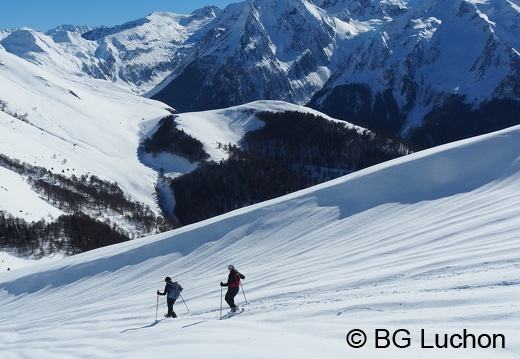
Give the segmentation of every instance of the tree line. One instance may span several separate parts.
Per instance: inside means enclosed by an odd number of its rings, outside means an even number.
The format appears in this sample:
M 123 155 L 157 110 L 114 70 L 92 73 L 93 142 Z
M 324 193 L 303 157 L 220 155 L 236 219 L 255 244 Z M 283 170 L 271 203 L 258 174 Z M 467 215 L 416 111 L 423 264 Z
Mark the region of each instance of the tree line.
M 142 146 L 145 152 L 155 154 L 162 152 L 171 153 L 186 158 L 191 162 L 201 161 L 207 159 L 209 156 L 204 150 L 201 142 L 177 128 L 173 114 L 160 120 L 156 131 L 150 138 L 146 138 L 142 143 Z
M 31 165 L 0 154 L 0 165 L 24 176 L 35 191 L 51 204 L 66 213 L 52 223 L 48 223 L 44 220 L 29 223 L 4 212 L 0 224 L 0 247 L 11 248 L 25 255 L 51 254 L 57 251 L 63 251 L 67 254 L 73 254 L 141 236 L 163 232 L 180 226 L 175 221 L 156 214 L 147 206 L 126 197 L 117 183 L 102 180 L 94 175 L 87 175 L 67 177 L 50 171 L 43 167 Z M 96 219 L 105 217 L 109 213 L 113 219 L 105 218 L 101 220 Z
M 202 162 L 195 171 L 176 178 L 171 181 L 171 187 L 175 196 L 175 214 L 180 223 L 184 225 L 203 220 L 239 208 L 287 194 L 346 174 L 385 161 L 411 153 L 410 147 L 395 139 L 377 135 L 369 131 L 362 131 L 349 127 L 343 122 L 331 121 L 317 115 L 292 111 L 282 113 L 264 112 L 258 113 L 257 117 L 265 123 L 263 127 L 245 134 L 240 146 L 222 145 L 229 153 L 229 159 L 218 162 Z
M 410 140 L 424 147 L 431 147 L 496 131 L 516 125 L 520 123 L 520 101 L 517 99 L 495 99 L 485 102 L 475 109 L 473 105 L 466 102 L 466 97 L 457 94 L 453 94 L 448 97 L 443 105 L 435 108 L 425 116 L 422 126 L 411 130 Z
M 42 220 L 30 223 L 4 212 L 0 213 L 0 247 L 15 248 L 20 254 L 47 255 L 59 251 L 69 255 L 142 236 L 158 233 L 202 220 L 246 206 L 284 195 L 411 152 L 411 147 L 394 138 L 378 135 L 370 131 L 353 128 L 343 122 L 333 121 L 312 114 L 291 111 L 281 113 L 263 112 L 256 114 L 264 123 L 263 127 L 245 134 L 239 146 L 228 144 L 220 144 L 229 154 L 228 159 L 219 162 L 207 161 L 208 155 L 203 149 L 202 143 L 178 129 L 173 116 L 166 117 L 159 122 L 157 131 L 140 145 L 148 153 L 170 152 L 200 163 L 196 170 L 171 180 L 170 184 L 175 196 L 175 219 L 167 218 L 156 214 L 147 206 L 126 197 L 117 183 L 102 180 L 94 175 L 66 176 L 54 173 L 44 168 L 27 164 L 0 154 L 0 165 L 25 176 L 36 192 L 54 206 L 66 213 L 50 224 Z
M 61 253 L 67 255 L 72 255 L 105 246 L 126 241 L 130 239 L 129 233 L 120 228 L 108 219 L 102 222 L 94 219 L 82 212 L 78 212 L 68 215 L 62 215 L 52 222 L 47 222 L 43 219 L 30 223 L 21 218 L 17 218 L 4 211 L 0 211 L 0 241 L 2 249 L 16 252 L 20 255 L 38 258 L 50 255 L 54 253 Z

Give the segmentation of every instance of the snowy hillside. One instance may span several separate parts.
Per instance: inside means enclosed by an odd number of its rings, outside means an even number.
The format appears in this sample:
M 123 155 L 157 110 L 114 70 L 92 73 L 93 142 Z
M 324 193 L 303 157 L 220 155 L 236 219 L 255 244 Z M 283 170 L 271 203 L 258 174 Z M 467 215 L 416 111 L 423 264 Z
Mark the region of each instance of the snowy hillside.
M 176 122 L 181 129 L 193 137 L 198 139 L 204 143 L 204 150 L 210 155 L 210 159 L 217 162 L 228 157 L 228 153 L 218 146 L 218 144 L 228 144 L 237 145 L 240 141 L 245 133 L 256 129 L 264 125 L 263 121 L 259 120 L 256 114 L 263 111 L 280 112 L 295 111 L 305 113 L 309 113 L 334 121 L 340 122 L 361 132 L 367 130 L 340 120 L 334 119 L 318 111 L 305 107 L 296 105 L 281 101 L 256 101 L 246 104 L 232 107 L 225 109 L 196 112 L 182 113 L 177 115 Z
M 0 155 L 31 166 L 36 166 L 68 178 L 80 178 L 91 175 L 106 181 L 115 182 L 129 199 L 147 205 L 157 217 L 165 210 L 172 215 L 175 201 L 167 181 L 158 180 L 162 172 L 171 178 L 194 170 L 198 165 L 176 155 L 161 153 L 153 155 L 140 150 L 141 141 L 155 133 L 160 119 L 170 115 L 173 110 L 163 103 L 137 96 L 130 91 L 115 84 L 64 71 L 61 75 L 47 68 L 22 60 L 0 48 Z M 231 108 L 203 112 L 179 114 L 176 120 L 180 129 L 202 142 L 211 160 L 218 162 L 228 156 L 221 145 L 237 144 L 246 132 L 262 125 L 255 115 L 259 111 L 301 111 L 319 114 L 314 110 L 278 101 L 259 101 Z M 0 182 L 0 211 L 31 223 L 43 220 L 50 224 L 63 214 L 70 215 L 74 212 L 61 202 L 49 201 L 49 194 L 37 193 L 28 181 L 30 177 L 41 178 L 42 174 L 14 172 L 2 163 Z M 161 232 L 160 224 L 146 227 L 123 213 L 91 206 L 87 210 L 90 217 L 102 222 L 110 220 L 128 233 L 128 239 Z M 43 250 L 27 249 L 25 255 L 41 255 L 47 244 L 37 244 Z M 25 236 L 16 234 L 10 237 L 14 242 Z M 80 198 L 86 191 L 80 187 L 78 191 Z M 32 234 L 33 241 L 44 236 Z M 158 201 L 164 199 L 161 209 Z M 129 214 L 134 217 L 137 210 Z M 4 245 L 10 242 L 4 238 Z
M 157 209 L 153 196 L 157 174 L 154 170 L 142 164 L 137 155 L 138 144 L 144 133 L 161 118 L 170 114 L 164 104 L 136 96 L 128 90 L 104 81 L 80 77 L 67 78 L 67 74 L 58 76 L 36 65 L 22 61 L 0 48 L 0 100 L 5 104 L 0 112 L 0 153 L 35 166 L 41 166 L 56 173 L 79 176 L 87 174 L 93 174 L 105 180 L 116 182 L 127 193 L 132 193 L 134 199 Z M 11 202 L 3 200 L 0 209 L 16 214 L 20 211 L 37 211 L 30 219 L 46 217 L 48 213 L 55 215 L 52 210 L 36 207 L 28 208 L 18 201 L 13 208 L 5 207 Z M 8 188 L 2 175 L 2 185 L 5 191 L 0 198 L 13 192 L 18 187 Z
M 156 156 L 137 152 L 140 142 L 155 131 L 159 119 L 171 114 L 172 109 L 162 103 L 137 96 L 129 91 L 105 81 L 81 77 L 64 78 L 33 64 L 22 61 L 0 48 L 0 103 L 5 104 L 0 107 L 0 153 L 31 165 L 44 167 L 55 173 L 62 173 L 69 177 L 90 174 L 118 184 L 128 196 L 160 212 L 156 198 L 155 189 L 160 169 L 172 177 L 192 171 L 198 165 L 178 156 L 160 154 Z M 245 133 L 262 125 L 255 115 L 259 111 L 304 111 L 327 117 L 314 110 L 279 101 L 259 101 L 252 103 L 225 109 L 201 112 L 179 114 L 176 120 L 180 129 L 204 143 L 204 149 L 216 163 L 228 155 L 218 144 L 237 144 Z M 49 219 L 56 218 L 62 212 L 43 201 L 37 206 L 27 207 L 25 201 L 20 201 L 22 189 L 29 196 L 37 196 L 27 184 L 20 187 L 10 183 L 23 181 L 22 177 L 0 168 L 6 174 L 1 176 L 0 185 L 5 190 L 0 192 L 0 209 L 31 221 L 38 220 L 43 217 Z
M 174 352 L 185 358 L 340 358 L 351 357 L 376 358 L 516 358 L 520 353 L 520 316 L 518 311 L 520 274 L 520 231 L 518 225 L 520 214 L 520 126 L 503 131 L 447 145 L 384 163 L 327 183 L 170 232 L 107 247 L 63 259 L 0 273 L 0 354 L 2 358 L 140 358 L 157 357 Z M 227 279 L 227 264 L 234 264 L 246 277 L 236 301 L 247 309 L 244 313 L 227 320 L 218 320 L 222 293 L 218 283 Z M 162 289 L 167 274 L 186 288 L 174 307 L 180 318 L 164 320 L 164 298 L 157 302 L 156 289 Z M 362 349 L 352 349 L 345 340 L 354 328 L 365 331 L 368 340 Z M 383 341 L 384 331 L 397 332 L 394 345 Z M 361 332 L 349 338 L 358 343 Z M 436 348 L 447 343 L 450 349 Z

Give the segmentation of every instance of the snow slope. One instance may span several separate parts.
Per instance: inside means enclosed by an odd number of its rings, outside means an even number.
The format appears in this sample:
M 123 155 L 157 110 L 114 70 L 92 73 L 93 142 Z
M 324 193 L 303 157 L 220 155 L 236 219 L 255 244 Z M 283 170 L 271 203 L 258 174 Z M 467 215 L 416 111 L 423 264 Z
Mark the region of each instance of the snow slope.
M 66 73 L 59 75 L 30 63 L 21 60 L 0 47 L 0 100 L 6 103 L 4 111 L 0 111 L 0 153 L 30 164 L 44 167 L 56 173 L 79 176 L 93 174 L 103 179 L 118 183 L 125 192 L 133 194 L 133 199 L 148 205 L 153 209 L 157 208 L 153 195 L 157 175 L 155 171 L 141 163 L 137 155 L 138 144 L 148 127 L 153 127 L 159 119 L 170 114 L 163 103 L 136 96 L 128 90 L 108 82 L 84 77 L 67 77 Z M 47 211 L 36 215 L 38 219 L 46 215 Z M 14 205 L 13 216 L 18 209 Z M 25 115 L 25 122 L 19 119 Z
M 146 358 L 175 355 L 185 358 L 440 358 L 517 358 L 520 353 L 520 257 L 520 126 L 436 148 L 381 164 L 297 193 L 245 208 L 170 232 L 87 252 L 79 255 L 0 273 L 0 357 L 9 359 L 28 358 Z M 218 282 L 225 280 L 230 262 L 247 277 L 236 300 L 247 309 L 237 317 L 218 321 L 222 294 Z M 163 296 L 158 303 L 155 291 L 162 288 L 167 274 L 184 285 L 183 299 L 175 304 L 179 319 L 164 319 L 165 304 Z M 504 338 L 494 344 L 500 348 L 434 348 L 436 335 L 442 344 L 444 336 L 465 332 L 481 338 L 480 346 L 486 346 L 485 338 Z M 362 349 L 349 348 L 345 337 L 354 329 L 365 330 L 368 340 Z M 375 339 L 383 330 L 398 331 L 395 343 L 403 346 L 409 337 L 409 347 L 384 347 L 385 341 Z M 456 336 L 451 347 L 461 343 Z
M 331 121 L 337 121 L 355 129 L 360 132 L 367 131 L 366 129 L 349 123 L 345 121 L 334 119 L 316 110 L 282 101 L 266 100 L 262 101 L 255 101 L 245 104 L 224 109 L 182 113 L 177 115 L 175 120 L 179 128 L 192 137 L 196 138 L 204 144 L 204 149 L 210 156 L 210 160 L 217 162 L 228 157 L 228 153 L 218 144 L 225 145 L 230 144 L 235 145 L 239 144 L 245 133 L 261 127 L 264 123 L 256 117 L 256 114 L 263 111 L 276 112 L 282 112 L 291 111 L 309 113 L 322 117 Z

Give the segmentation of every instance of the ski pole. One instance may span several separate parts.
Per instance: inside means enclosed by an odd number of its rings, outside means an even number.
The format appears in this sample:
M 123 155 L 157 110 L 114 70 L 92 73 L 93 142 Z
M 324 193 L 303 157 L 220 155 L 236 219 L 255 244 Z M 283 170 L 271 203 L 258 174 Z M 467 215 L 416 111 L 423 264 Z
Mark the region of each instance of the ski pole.
M 183 295 L 179 293 L 180 296 L 187 309 L 188 312 L 189 310 L 189 309 L 187 305 L 182 296 Z
M 240 284 L 242 291 L 243 294 L 244 296 L 246 306 L 248 304 L 247 301 L 244 289 L 243 290 L 243 286 L 241 282 Z
M 220 317 L 222 317 L 222 285 L 221 287 L 221 293 L 220 300 L 221 298 L 220 303 Z
M 157 293 L 157 300 L 156 309 L 156 313 L 155 320 L 157 321 L 158 306 L 159 296 Z

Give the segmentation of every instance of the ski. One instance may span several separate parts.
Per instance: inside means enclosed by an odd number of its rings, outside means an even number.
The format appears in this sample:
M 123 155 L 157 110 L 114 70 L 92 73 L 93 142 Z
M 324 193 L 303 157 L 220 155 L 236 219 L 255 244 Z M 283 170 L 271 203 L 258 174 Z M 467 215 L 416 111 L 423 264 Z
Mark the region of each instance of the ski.
M 222 320 L 227 319 L 239 314 L 243 313 L 245 310 L 246 309 L 242 308 L 239 310 L 234 312 L 232 311 L 226 314 L 219 318 L 219 320 Z

